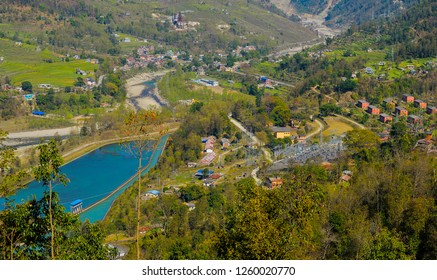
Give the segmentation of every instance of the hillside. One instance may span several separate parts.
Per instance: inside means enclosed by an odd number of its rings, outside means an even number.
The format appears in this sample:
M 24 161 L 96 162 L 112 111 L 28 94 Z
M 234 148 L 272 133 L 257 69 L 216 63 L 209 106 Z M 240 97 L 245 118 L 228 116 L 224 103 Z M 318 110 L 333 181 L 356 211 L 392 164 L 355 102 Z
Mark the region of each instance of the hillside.
M 193 51 L 209 49 L 225 49 L 234 44 L 256 44 L 259 48 L 270 49 L 298 42 L 307 41 L 315 38 L 315 33 L 309 31 L 300 25 L 292 22 L 278 12 L 273 12 L 271 5 L 261 5 L 260 1 L 196 1 L 190 0 L 176 1 L 108 1 L 86 0 L 77 2 L 67 0 L 54 2 L 47 0 L 28 1 L 24 0 L 17 1 L 7 0 L 0 8 L 1 28 L 0 37 L 6 37 L 41 45 L 48 45 L 60 48 L 70 48 L 103 53 L 116 54 L 120 51 L 118 33 L 122 33 L 142 38 L 151 39 L 166 44 Z M 182 20 L 175 30 L 170 18 L 175 14 L 180 15 Z
M 420 2 L 417 0 L 405 0 L 401 1 L 383 0 L 342 0 L 333 6 L 326 19 L 329 25 L 349 25 L 353 23 L 358 24 L 362 24 L 367 22 L 372 19 L 382 18 L 396 15 L 400 12 Z
M 331 0 L 271 0 L 265 2 L 270 2 L 276 7 L 282 11 L 287 15 L 296 18 L 303 18 L 317 15 L 323 17 L 326 25 L 330 27 L 335 27 L 340 28 L 349 26 L 353 24 L 363 24 L 368 22 L 373 19 L 383 18 L 396 15 L 421 1 L 415 0 Z

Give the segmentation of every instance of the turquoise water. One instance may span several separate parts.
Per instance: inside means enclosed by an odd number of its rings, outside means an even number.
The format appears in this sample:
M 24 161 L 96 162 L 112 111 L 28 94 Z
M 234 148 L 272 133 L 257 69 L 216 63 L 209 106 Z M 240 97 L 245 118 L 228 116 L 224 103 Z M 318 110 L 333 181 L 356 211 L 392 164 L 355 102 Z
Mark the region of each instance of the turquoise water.
M 128 187 L 132 184 L 135 179 L 129 180 L 136 173 L 138 165 L 138 160 L 125 150 L 119 144 L 112 144 L 100 148 L 77 159 L 63 166 L 61 170 L 71 180 L 65 187 L 61 185 L 55 185 L 53 190 L 57 192 L 60 198 L 60 202 L 66 209 L 66 211 L 70 211 L 70 203 L 77 199 L 83 200 L 83 208 L 86 208 L 103 199 L 107 198 L 104 202 L 93 207 L 80 215 L 81 220 L 89 219 L 92 223 L 103 219 L 115 199 Z M 34 181 L 26 188 L 19 190 L 14 196 L 8 197 L 18 203 L 30 200 L 34 195 L 38 200 L 47 188 L 43 187 L 41 183 Z M 143 166 L 149 165 L 147 169 L 142 172 L 145 173 L 156 164 L 165 146 L 168 136 L 163 136 L 158 144 L 156 152 L 148 151 L 143 159 Z M 4 209 L 5 198 L 0 198 L 0 210 Z M 112 194 L 111 193 L 124 183 L 127 183 L 124 187 Z

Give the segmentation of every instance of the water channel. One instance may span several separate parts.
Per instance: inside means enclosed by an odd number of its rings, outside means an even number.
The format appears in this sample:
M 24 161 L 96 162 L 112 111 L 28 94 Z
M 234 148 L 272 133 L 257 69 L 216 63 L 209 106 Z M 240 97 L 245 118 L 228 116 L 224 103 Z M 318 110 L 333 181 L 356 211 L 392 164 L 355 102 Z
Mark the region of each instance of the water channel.
M 128 152 L 120 144 L 111 144 L 97 149 L 65 165 L 61 169 L 62 173 L 66 174 L 70 181 L 65 187 L 61 185 L 55 185 L 53 190 L 58 193 L 60 199 L 60 203 L 65 207 L 66 211 L 70 211 L 70 203 L 78 199 L 82 200 L 83 209 L 88 209 L 81 213 L 80 217 L 83 221 L 87 219 L 91 222 L 95 222 L 103 219 L 114 201 L 125 189 L 132 185 L 136 178 L 138 166 L 138 160 Z M 41 198 L 46 187 L 43 187 L 41 183 L 34 181 L 25 188 L 20 190 L 13 196 L 8 197 L 18 203 L 29 201 L 34 195 L 37 199 Z M 168 136 L 167 134 L 160 139 L 155 151 L 148 151 L 143 158 L 143 167 L 142 174 L 146 173 L 155 166 L 165 146 Z M 0 210 L 4 209 L 5 198 L 0 198 Z

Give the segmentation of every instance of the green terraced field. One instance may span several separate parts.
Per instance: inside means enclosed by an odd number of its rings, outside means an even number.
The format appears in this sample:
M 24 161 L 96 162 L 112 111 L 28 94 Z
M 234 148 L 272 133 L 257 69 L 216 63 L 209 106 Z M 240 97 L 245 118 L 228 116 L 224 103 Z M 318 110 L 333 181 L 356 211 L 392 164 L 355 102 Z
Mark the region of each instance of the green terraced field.
M 36 46 L 24 44 L 20 45 L 16 45 L 16 43 L 6 39 L 0 39 L 0 56 L 4 59 L 0 66 L 0 76 L 4 77 L 8 76 L 14 85 L 19 85 L 24 81 L 29 81 L 35 85 L 43 83 L 51 84 L 58 87 L 71 86 L 79 75 L 75 74 L 77 67 L 89 73 L 90 77 L 94 75 L 94 69 L 98 69 L 98 65 L 94 65 L 84 60 L 75 60 L 73 59 L 69 62 L 63 62 L 60 56 L 54 54 L 47 49 L 39 51 Z M 44 62 L 49 60 L 53 62 Z

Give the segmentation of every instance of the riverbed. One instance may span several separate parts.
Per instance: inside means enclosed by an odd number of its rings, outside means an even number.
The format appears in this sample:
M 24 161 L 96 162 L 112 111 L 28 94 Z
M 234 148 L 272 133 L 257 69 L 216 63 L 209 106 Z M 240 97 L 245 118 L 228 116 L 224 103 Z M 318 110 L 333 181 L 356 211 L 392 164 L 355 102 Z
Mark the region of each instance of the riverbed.
M 132 107 L 136 111 L 142 109 L 146 110 L 149 109 L 154 108 L 159 110 L 161 107 L 169 105 L 167 101 L 159 95 L 159 91 L 156 85 L 159 78 L 166 74 L 169 71 L 164 71 L 160 72 L 148 73 L 143 73 L 139 74 L 134 77 L 127 80 L 126 84 L 127 98 L 126 102 L 128 106 Z

